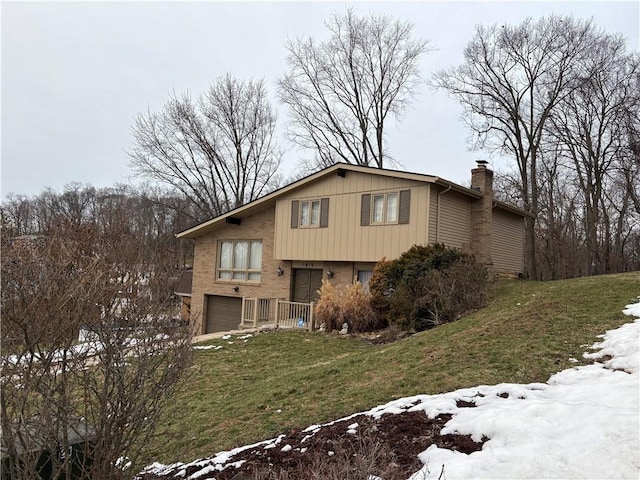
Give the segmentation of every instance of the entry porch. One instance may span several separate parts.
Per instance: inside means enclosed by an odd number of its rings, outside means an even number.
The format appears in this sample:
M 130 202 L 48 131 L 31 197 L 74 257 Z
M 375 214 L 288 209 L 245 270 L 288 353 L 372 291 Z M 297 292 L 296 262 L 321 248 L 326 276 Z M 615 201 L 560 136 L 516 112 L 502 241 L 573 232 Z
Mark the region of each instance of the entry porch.
M 243 297 L 240 328 L 251 328 L 255 329 L 272 327 L 277 328 L 302 329 L 311 331 L 315 330 L 314 315 L 315 302 L 307 303 L 286 301 L 280 298 L 253 298 Z

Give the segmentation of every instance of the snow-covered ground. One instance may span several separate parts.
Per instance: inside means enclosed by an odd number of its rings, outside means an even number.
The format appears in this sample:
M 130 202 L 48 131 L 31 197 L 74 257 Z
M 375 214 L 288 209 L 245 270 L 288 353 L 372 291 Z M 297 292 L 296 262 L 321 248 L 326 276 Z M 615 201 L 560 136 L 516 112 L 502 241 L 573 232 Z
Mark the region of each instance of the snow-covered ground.
M 453 415 L 441 433 L 457 433 L 471 435 L 475 441 L 488 437 L 481 450 L 469 455 L 432 446 L 419 455 L 425 467 L 411 476 L 411 480 L 436 479 L 442 474 L 446 480 L 480 478 L 491 479 L 556 478 L 587 479 L 640 479 L 640 399 L 639 379 L 640 357 L 640 302 L 626 307 L 623 313 L 636 317 L 635 321 L 602 335 L 602 340 L 591 347 L 594 352 L 583 354 L 586 358 L 596 360 L 593 364 L 571 368 L 554 375 L 545 383 L 480 386 L 438 395 L 423 395 L 396 400 L 363 413 L 376 417 L 389 413 L 400 413 L 408 411 L 424 411 L 431 419 L 443 412 Z M 225 468 L 235 453 L 255 446 L 247 446 L 187 464 L 151 465 L 144 471 L 161 475 L 177 471 L 180 478 L 194 478 Z M 476 403 L 474 408 L 456 406 L 458 400 Z M 323 426 L 316 425 L 307 429 L 311 434 Z M 263 443 L 278 445 L 279 438 Z M 192 474 L 186 477 L 187 468 Z

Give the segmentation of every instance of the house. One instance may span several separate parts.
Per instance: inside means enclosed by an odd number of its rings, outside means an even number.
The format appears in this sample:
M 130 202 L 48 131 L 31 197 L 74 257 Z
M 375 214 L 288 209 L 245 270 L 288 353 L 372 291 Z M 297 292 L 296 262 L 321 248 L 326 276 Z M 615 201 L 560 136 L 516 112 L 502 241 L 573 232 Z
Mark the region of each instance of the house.
M 518 208 L 493 199 L 493 173 L 483 160 L 472 171 L 471 189 L 435 176 L 344 164 L 336 164 L 288 185 L 261 198 L 182 232 L 177 237 L 195 239 L 195 248 L 191 300 L 191 319 L 198 333 L 232 330 L 253 320 L 253 325 L 279 317 L 284 310 L 278 301 L 295 303 L 286 305 L 286 316 L 298 319 L 299 325 L 307 325 L 309 312 L 290 312 L 294 306 L 317 300 L 322 278 L 337 284 L 351 283 L 355 278 L 366 284 L 377 261 L 383 257 L 395 258 L 415 244 L 440 242 L 473 253 L 477 259 L 497 273 L 516 274 L 523 272 L 524 218 L 529 214 Z
M 193 270 L 182 270 L 177 278 L 174 290 L 174 293 L 181 298 L 180 307 L 180 320 L 184 321 L 188 321 L 190 318 L 192 287 Z

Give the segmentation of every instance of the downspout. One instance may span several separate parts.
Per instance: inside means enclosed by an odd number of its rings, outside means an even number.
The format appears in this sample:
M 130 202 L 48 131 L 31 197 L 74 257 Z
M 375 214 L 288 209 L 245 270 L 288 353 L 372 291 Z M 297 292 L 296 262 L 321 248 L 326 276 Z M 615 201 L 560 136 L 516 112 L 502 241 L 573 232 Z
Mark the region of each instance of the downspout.
M 450 184 L 446 189 L 438 193 L 437 197 L 438 203 L 437 202 L 436 234 L 436 243 L 439 243 L 440 235 L 439 237 L 440 231 L 440 208 L 441 202 L 440 197 L 444 194 L 451 190 L 452 186 Z

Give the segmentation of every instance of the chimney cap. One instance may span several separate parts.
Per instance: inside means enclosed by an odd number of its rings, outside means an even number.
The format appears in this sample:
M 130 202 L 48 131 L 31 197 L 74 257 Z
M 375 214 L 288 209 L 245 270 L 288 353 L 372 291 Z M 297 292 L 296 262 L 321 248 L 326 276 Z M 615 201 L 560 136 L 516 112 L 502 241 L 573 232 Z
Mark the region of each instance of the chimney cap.
M 476 160 L 476 164 L 479 166 L 486 166 L 490 163 L 488 161 L 484 160 Z

